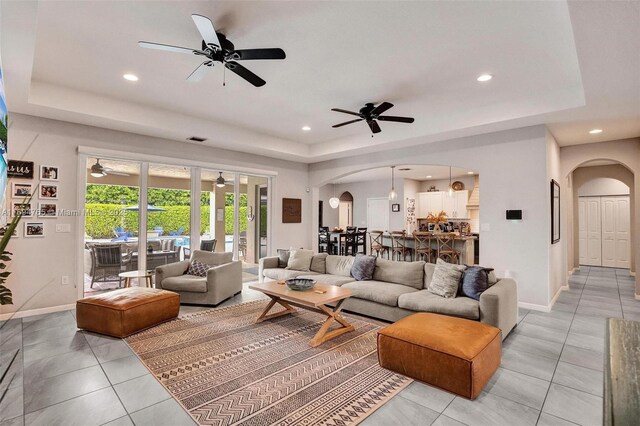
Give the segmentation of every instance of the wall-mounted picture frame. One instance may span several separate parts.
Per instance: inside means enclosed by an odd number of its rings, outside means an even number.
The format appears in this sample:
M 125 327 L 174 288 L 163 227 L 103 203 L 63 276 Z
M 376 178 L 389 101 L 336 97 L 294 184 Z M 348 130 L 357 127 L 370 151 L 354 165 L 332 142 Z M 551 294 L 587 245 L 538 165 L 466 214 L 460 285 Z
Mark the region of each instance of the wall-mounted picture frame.
M 14 202 L 12 205 L 12 214 L 14 217 L 19 213 L 21 213 L 21 216 L 27 218 L 33 217 L 33 211 L 31 203 L 28 203 L 24 204 L 20 202 Z
M 0 227 L 0 238 L 5 236 L 6 233 L 8 229 L 8 226 L 6 225 Z M 13 232 L 12 237 L 16 237 L 18 236 L 17 227 Z
M 26 198 L 32 196 L 33 186 L 31 183 L 12 182 L 12 198 Z
M 282 201 L 282 223 L 301 223 L 301 205 L 302 207 L 301 199 L 283 198 Z
M 560 186 L 557 181 L 551 179 L 551 185 L 551 244 L 554 244 L 560 241 Z
M 59 179 L 59 168 L 54 166 L 41 165 L 40 168 L 40 180 L 45 181 L 58 181 Z
M 49 184 L 43 183 L 39 185 L 39 192 L 38 190 L 39 199 L 47 199 L 45 200 L 54 199 L 58 199 L 58 184 Z
M 58 214 L 57 210 L 57 203 L 39 203 L 38 206 L 38 217 L 57 217 Z
M 400 212 L 400 204 L 398 204 L 394 203 L 393 205 L 392 203 L 392 212 Z
M 34 162 L 28 161 L 8 160 L 7 171 L 7 178 L 26 179 L 33 179 L 34 175 Z
M 24 222 L 24 238 L 32 238 L 43 237 L 45 236 L 44 229 L 44 222 Z

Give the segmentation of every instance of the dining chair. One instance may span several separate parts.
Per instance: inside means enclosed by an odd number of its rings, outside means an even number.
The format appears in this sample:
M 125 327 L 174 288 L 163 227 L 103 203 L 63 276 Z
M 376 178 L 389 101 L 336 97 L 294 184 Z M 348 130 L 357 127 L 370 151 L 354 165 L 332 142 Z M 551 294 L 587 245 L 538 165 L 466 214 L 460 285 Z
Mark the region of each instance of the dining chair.
M 206 251 L 213 252 L 215 249 L 217 241 L 216 239 L 213 239 L 209 240 L 201 240 L 200 245 L 200 250 L 202 251 Z
M 439 234 L 435 234 L 437 239 L 438 246 L 438 250 L 437 257 L 450 263 L 459 263 L 461 259 L 461 255 L 460 251 L 456 250 L 454 246 L 455 242 L 455 235 L 452 233 L 443 233 Z
M 415 260 L 423 260 L 429 263 L 434 263 L 437 256 L 437 249 L 432 248 L 432 244 L 433 234 L 429 232 L 415 231 L 413 232 L 414 242 L 414 248 Z
M 366 230 L 365 232 L 361 232 L 358 230 L 359 231 L 355 233 L 355 245 L 354 249 L 356 254 L 366 254 Z
M 318 253 L 328 253 L 333 254 L 332 252 L 333 244 L 331 240 L 330 241 L 329 227 L 320 227 L 318 233 Z
M 353 233 L 357 232 L 357 227 L 351 226 L 347 226 L 346 229 L 346 233 Z
M 340 254 L 343 255 L 355 256 L 357 251 L 356 240 L 357 234 L 354 232 L 350 233 L 348 232 L 340 235 Z
M 91 247 L 92 257 L 92 274 L 90 288 L 92 288 L 95 282 L 113 282 L 118 281 L 118 288 L 122 285 L 123 278 L 118 275 L 126 270 L 131 263 L 132 255 L 129 251 L 123 252 L 121 244 L 95 244 Z M 99 269 L 102 273 L 102 279 L 96 280 Z M 109 278 L 114 276 L 114 280 Z
M 373 230 L 369 232 L 371 253 L 378 257 L 384 255 L 386 252 L 389 258 L 390 247 L 383 244 L 383 236 L 384 232 L 379 230 Z
M 391 248 L 392 260 L 393 260 L 406 261 L 407 254 L 411 259 L 412 255 L 412 249 L 407 246 L 406 231 L 402 230 L 403 231 L 391 231 L 390 233 L 392 245 Z
M 364 232 L 366 233 L 368 228 L 366 227 L 357 227 L 357 232 Z

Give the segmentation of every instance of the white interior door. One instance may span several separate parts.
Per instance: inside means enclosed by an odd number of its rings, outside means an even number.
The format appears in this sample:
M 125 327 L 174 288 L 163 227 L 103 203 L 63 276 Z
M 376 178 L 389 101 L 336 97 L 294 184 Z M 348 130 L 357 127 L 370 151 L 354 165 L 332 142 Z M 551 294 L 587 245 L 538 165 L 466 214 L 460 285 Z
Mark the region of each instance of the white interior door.
M 601 197 L 602 219 L 602 266 L 622 268 L 630 268 L 630 202 L 629 197 L 621 196 L 616 197 Z
M 587 265 L 587 201 L 584 197 L 580 197 L 578 203 L 578 212 L 579 242 L 578 246 L 579 254 L 579 264 L 583 265 Z
M 601 217 L 601 205 L 599 197 L 589 197 L 586 202 L 587 218 L 587 258 L 586 265 L 597 266 L 602 266 L 602 240 Z
M 389 231 L 389 202 L 388 198 L 367 198 L 367 226 L 369 231 L 374 230 Z

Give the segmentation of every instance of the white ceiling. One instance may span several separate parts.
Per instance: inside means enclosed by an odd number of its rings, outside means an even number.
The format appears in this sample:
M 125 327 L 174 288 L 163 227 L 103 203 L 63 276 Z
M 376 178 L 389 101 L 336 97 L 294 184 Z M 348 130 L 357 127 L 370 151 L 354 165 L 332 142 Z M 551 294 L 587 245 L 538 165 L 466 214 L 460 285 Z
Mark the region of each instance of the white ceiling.
M 240 2 L 90 2 L 2 2 L 1 45 L 9 110 L 182 141 L 193 135 L 209 138 L 205 144 L 307 162 L 313 162 L 365 151 L 388 149 L 402 141 L 419 143 L 546 122 L 561 145 L 640 136 L 640 2 L 318 2 L 303 1 L 277 2 L 244 1 Z M 198 84 L 184 80 L 199 63 L 197 57 L 138 48 L 137 41 L 144 40 L 197 48 L 201 39 L 190 17 L 193 12 L 205 15 L 240 48 L 281 47 L 288 53 L 285 61 L 249 61 L 244 64 L 268 82 L 258 89 L 228 72 L 226 87 L 222 87 L 222 67 L 216 67 Z M 415 124 L 380 123 L 384 131 L 372 139 L 365 124 L 358 123 L 335 130 L 330 126 L 350 118 L 329 110 L 333 107 L 356 110 L 366 102 L 390 101 L 396 105 L 388 114 L 415 116 Z M 496 75 L 491 82 L 480 84 L 474 79 L 485 71 Z M 123 73 L 135 73 L 141 78 L 136 84 L 123 80 Z M 595 137 L 586 132 L 594 126 L 606 129 Z M 303 124 L 313 127 L 310 132 L 301 132 Z
M 394 174 L 396 179 L 411 179 L 419 181 L 430 181 L 449 179 L 449 166 L 423 165 L 400 165 L 395 168 Z M 390 167 L 384 167 L 366 170 L 336 179 L 333 183 L 339 184 L 357 182 L 365 182 L 369 181 L 391 179 L 391 171 Z M 462 177 L 471 176 L 467 173 L 474 171 L 453 167 L 451 169 L 451 176 L 453 180 Z M 407 168 L 411 170 L 401 170 Z M 431 175 L 431 179 L 426 177 Z

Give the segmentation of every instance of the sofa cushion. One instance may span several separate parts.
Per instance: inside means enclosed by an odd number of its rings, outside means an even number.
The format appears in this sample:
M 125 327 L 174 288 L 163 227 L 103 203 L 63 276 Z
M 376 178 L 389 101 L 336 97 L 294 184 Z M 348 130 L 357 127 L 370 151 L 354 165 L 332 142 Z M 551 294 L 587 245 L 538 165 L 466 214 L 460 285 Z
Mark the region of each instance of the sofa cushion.
M 400 295 L 417 293 L 419 291 L 409 286 L 399 284 L 372 280 L 368 281 L 356 281 L 345 284 L 341 287 L 350 289 L 353 293 L 353 297 L 367 300 L 391 306 L 398 306 L 398 299 Z
M 310 275 L 301 275 L 296 278 L 306 278 L 315 280 L 319 283 L 327 284 L 337 286 L 341 286 L 347 283 L 353 282 L 356 280 L 351 277 L 346 277 L 338 275 L 322 274 L 314 274 Z
M 288 249 L 279 249 L 277 250 L 278 256 L 278 267 L 281 268 L 286 268 L 288 264 L 290 253 Z
M 290 270 L 279 268 L 271 268 L 263 270 L 263 276 L 275 280 L 285 280 L 297 277 L 303 275 L 315 275 L 316 273 L 308 271 L 302 271 Z
M 191 262 L 190 263 L 189 267 L 186 273 L 187 275 L 201 277 L 206 277 L 208 269 L 209 269 L 214 266 L 212 266 L 202 263 L 196 260 L 195 260 Z
M 435 271 L 435 264 L 431 263 L 425 263 L 424 270 L 425 275 L 424 278 L 424 289 L 428 289 L 429 286 L 433 277 L 433 275 Z
M 205 293 L 207 292 L 207 278 L 191 275 L 180 275 L 182 276 L 169 277 L 164 279 L 161 284 L 163 289 L 167 290 L 188 292 Z
M 329 255 L 326 259 L 326 274 L 338 275 L 347 277 L 351 277 L 351 269 L 355 258 L 351 256 L 347 256 Z
M 376 257 L 367 255 L 357 254 L 353 263 L 351 271 L 351 275 L 358 281 L 371 280 L 375 269 Z
M 399 296 L 398 306 L 405 309 L 421 312 L 428 312 L 442 314 L 476 320 L 480 318 L 478 301 L 465 297 L 445 298 L 432 293 L 427 290 L 422 290 L 418 292 Z
M 453 298 L 457 295 L 463 272 L 465 267 L 461 265 L 447 263 L 441 259 L 438 259 L 435 268 L 433 277 L 429 286 L 428 290 L 436 295 L 448 298 Z
M 328 253 L 321 253 L 314 255 L 311 262 L 310 271 L 315 272 L 322 274 L 326 274 L 326 259 L 328 255 Z
M 233 253 L 229 252 L 213 252 L 197 250 L 192 251 L 191 259 L 192 261 L 196 260 L 202 263 L 213 266 L 218 266 L 224 264 L 229 263 L 233 261 Z
M 481 266 L 468 266 L 463 273 L 462 280 L 462 284 L 460 287 L 460 293 L 465 296 L 479 301 L 481 294 L 489 287 L 488 282 L 488 276 L 492 269 L 480 267 Z
M 290 253 L 289 260 L 286 269 L 291 270 L 303 271 L 308 272 L 310 268 L 312 260 L 314 254 L 312 250 L 302 249 L 295 249 L 291 248 L 289 251 Z
M 373 277 L 374 280 L 381 281 L 409 286 L 419 290 L 423 288 L 424 278 L 424 261 L 408 262 L 399 262 L 378 258 Z

